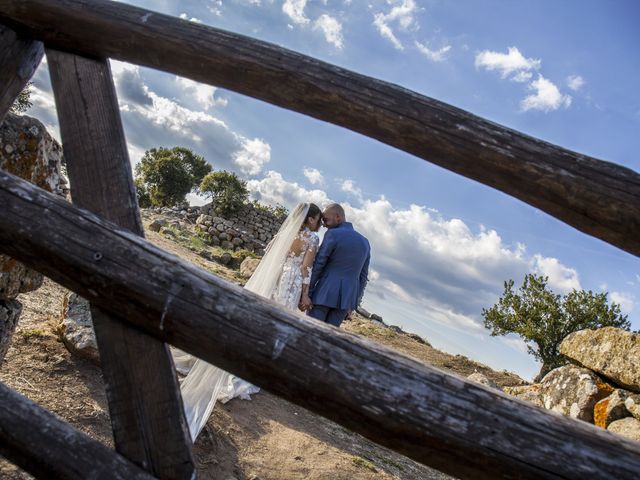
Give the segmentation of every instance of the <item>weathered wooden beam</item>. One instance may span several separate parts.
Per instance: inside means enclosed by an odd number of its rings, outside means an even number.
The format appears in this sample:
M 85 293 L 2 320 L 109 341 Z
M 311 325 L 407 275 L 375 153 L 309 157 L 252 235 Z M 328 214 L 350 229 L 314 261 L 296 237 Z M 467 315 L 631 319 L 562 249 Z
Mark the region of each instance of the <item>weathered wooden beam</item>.
M 174 366 L 166 344 L 119 321 L 92 304 L 92 317 L 100 354 L 116 449 L 123 455 L 161 478 L 174 479 L 191 479 L 196 472 L 191 449 L 191 440 L 185 418 Z M 138 235 L 143 235 L 126 143 L 109 65 L 106 60 L 95 60 L 47 49 L 47 56 L 58 113 L 62 140 L 74 204 L 99 214 Z
M 101 308 L 174 345 L 411 458 L 461 478 L 484 479 L 507 478 L 533 479 L 636 478 L 640 467 L 640 445 L 583 422 L 545 411 L 496 391 L 446 373 L 360 337 L 297 314 L 204 271 L 89 212 L 80 209 L 5 172 L 0 172 L 0 205 L 5 206 L 0 219 L 0 251 L 10 255 L 91 300 Z M 32 220 L 46 218 L 46 222 Z
M 155 478 L 125 458 L 71 426 L 51 413 L 4 385 L 0 383 L 0 454 L 38 478 L 74 480 L 99 479 L 130 480 L 151 480 Z
M 0 0 L 0 19 L 24 29 L 35 37 L 60 48 L 144 65 L 236 91 L 361 133 L 504 192 L 544 211 L 576 228 L 636 255 L 640 255 L 640 174 L 630 169 L 567 150 L 475 116 L 465 111 L 392 84 L 371 78 L 258 40 L 120 3 L 102 0 Z
M 31 78 L 40 63 L 44 53 L 44 47 L 41 42 L 28 38 L 21 37 L 8 27 L 0 25 L 0 122 L 1 124 L 16 99 Z

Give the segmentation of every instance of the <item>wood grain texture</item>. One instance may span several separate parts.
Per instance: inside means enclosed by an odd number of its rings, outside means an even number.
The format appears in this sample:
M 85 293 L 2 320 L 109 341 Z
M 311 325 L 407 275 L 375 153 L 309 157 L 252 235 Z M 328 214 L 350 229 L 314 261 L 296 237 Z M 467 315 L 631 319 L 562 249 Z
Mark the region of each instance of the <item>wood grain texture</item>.
M 162 479 L 191 479 L 195 471 L 189 435 L 174 366 L 166 344 L 123 323 L 92 304 L 91 311 L 98 344 L 113 430 L 116 450 Z M 47 59 L 58 110 L 61 134 L 74 204 L 95 212 L 138 235 L 143 235 L 129 160 L 114 87 L 108 63 L 104 60 L 95 60 L 47 49 Z
M 9 111 L 15 100 L 31 78 L 39 65 L 44 53 L 44 47 L 42 43 L 32 39 L 18 36 L 12 29 L 0 24 L 0 124 Z
M 98 479 L 129 480 L 151 480 L 155 478 L 122 456 L 74 428 L 51 413 L 4 385 L 0 383 L 0 454 L 38 478 L 74 480 Z
M 580 421 L 553 413 L 429 366 L 373 342 L 294 313 L 223 280 L 153 246 L 141 238 L 89 212 L 80 209 L 9 174 L 0 171 L 0 204 L 7 206 L 0 220 L 0 251 L 10 255 L 91 300 L 101 308 L 174 345 L 411 458 L 461 478 L 478 479 L 512 478 L 533 479 L 636 478 L 640 467 L 640 445 Z M 31 220 L 47 216 L 47 223 Z
M 578 229 L 636 255 L 640 255 L 640 175 L 633 170 L 556 146 L 478 117 L 468 112 L 392 84 L 378 80 L 251 38 L 119 3 L 102 0 L 0 0 L 0 18 L 57 47 L 103 57 L 109 57 L 167 71 L 199 81 L 236 91 L 361 133 L 504 192 L 540 209 Z

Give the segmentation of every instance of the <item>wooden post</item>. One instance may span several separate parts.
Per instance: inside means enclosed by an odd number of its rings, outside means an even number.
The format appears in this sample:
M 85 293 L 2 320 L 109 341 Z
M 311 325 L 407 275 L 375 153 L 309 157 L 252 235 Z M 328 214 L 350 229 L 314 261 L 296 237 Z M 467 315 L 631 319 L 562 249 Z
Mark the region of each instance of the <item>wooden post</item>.
M 577 479 L 598 478 L 637 479 L 640 468 L 640 445 L 584 422 L 557 414 L 422 363 L 376 343 L 290 311 L 211 274 L 86 211 L 79 209 L 6 172 L 0 172 L 0 205 L 7 205 L 0 219 L 0 249 L 147 332 L 178 347 L 415 460 L 460 478 Z M 46 216 L 48 223 L 32 221 Z
M 0 383 L 0 454 L 33 475 L 40 478 L 74 480 L 97 479 L 130 480 L 151 480 L 155 478 L 130 461 L 83 433 L 75 429 L 56 416 L 4 385 Z
M 44 53 L 44 48 L 41 42 L 27 38 L 20 37 L 12 29 L 0 24 L 0 124 L 13 104 L 18 95 L 24 88 L 33 75 L 39 65 Z
M 176 374 L 167 345 L 129 326 L 92 305 L 92 317 L 101 359 L 115 442 L 117 451 L 162 479 L 191 479 L 195 470 L 191 449 L 191 441 L 185 419 Z M 47 49 L 47 56 L 59 117 L 61 135 L 69 176 L 73 203 L 103 216 L 138 235 L 143 235 L 124 133 L 122 128 L 116 95 L 109 66 L 106 60 L 95 60 Z
M 478 117 L 468 112 L 393 84 L 374 79 L 265 42 L 117 2 L 101 0 L 0 0 L 0 17 L 18 22 L 33 35 L 61 48 L 112 58 L 155 68 L 242 93 L 358 132 L 506 193 L 544 211 L 576 228 L 636 255 L 640 255 L 640 174 L 630 169 L 559 147 Z

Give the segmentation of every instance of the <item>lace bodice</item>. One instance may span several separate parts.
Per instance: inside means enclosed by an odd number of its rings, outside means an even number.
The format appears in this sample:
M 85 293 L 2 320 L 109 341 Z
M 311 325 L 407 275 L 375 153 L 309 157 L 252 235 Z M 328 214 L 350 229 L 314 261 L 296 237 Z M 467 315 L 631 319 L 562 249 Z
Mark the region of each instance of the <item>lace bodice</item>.
M 319 245 L 319 239 L 318 235 L 307 228 L 303 228 L 293 241 L 282 268 L 282 272 L 276 288 L 272 297 L 275 301 L 291 309 L 297 310 L 298 304 L 300 300 L 303 284 L 308 285 L 310 281 L 313 261 Z

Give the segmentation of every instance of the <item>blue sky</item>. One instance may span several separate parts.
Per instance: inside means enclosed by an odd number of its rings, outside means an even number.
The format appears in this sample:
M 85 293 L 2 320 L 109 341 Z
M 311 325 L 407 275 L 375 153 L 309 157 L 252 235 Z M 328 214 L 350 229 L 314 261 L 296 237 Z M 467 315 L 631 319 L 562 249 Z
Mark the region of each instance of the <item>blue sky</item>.
M 501 294 L 503 281 L 513 278 L 518 286 L 527 272 L 549 275 L 552 289 L 563 294 L 574 288 L 607 291 L 629 316 L 634 329 L 640 329 L 640 262 L 633 256 L 586 235 L 513 198 L 361 135 L 227 91 L 125 63 L 111 62 L 132 161 L 135 165 L 147 148 L 184 145 L 207 158 L 215 169 L 231 169 L 247 180 L 254 199 L 291 207 L 299 201 L 342 202 L 356 228 L 370 238 L 373 253 L 371 280 L 362 305 L 392 323 L 424 336 L 435 346 L 449 352 L 463 354 L 498 369 L 510 369 L 529 379 L 540 369 L 517 337 L 491 338 L 481 324 L 481 308 L 491 306 Z M 573 150 L 640 170 L 640 96 L 638 92 L 640 3 L 633 1 L 423 1 L 415 0 L 349 1 L 259 0 L 137 1 L 132 4 L 261 39 L 404 87 L 451 104 L 498 123 Z M 36 74 L 31 114 L 41 119 L 59 139 L 56 113 L 45 63 Z

